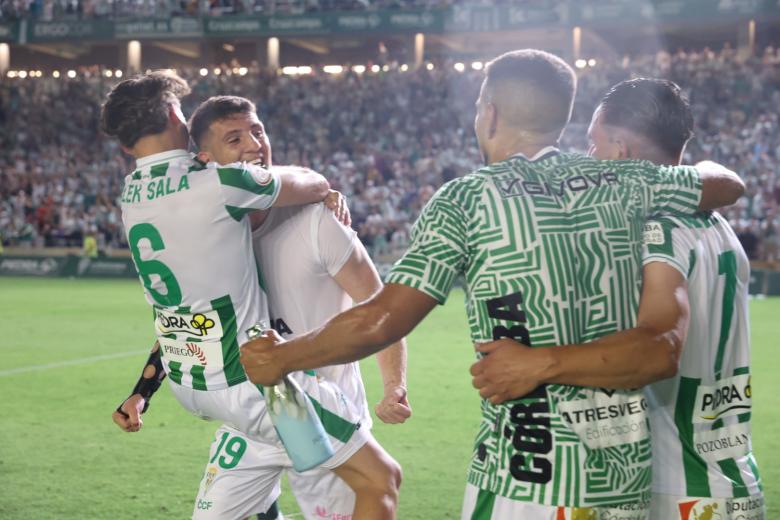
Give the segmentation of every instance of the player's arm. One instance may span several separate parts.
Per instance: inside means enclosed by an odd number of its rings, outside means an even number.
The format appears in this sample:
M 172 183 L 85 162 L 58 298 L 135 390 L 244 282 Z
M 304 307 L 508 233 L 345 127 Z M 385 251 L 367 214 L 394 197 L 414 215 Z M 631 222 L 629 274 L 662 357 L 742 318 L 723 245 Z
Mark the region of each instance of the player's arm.
M 280 184 L 279 192 L 273 205 L 278 207 L 300 205 L 323 201 L 329 194 L 329 183 L 322 175 L 306 168 L 285 166 L 283 167 L 272 167 L 271 171 L 277 174 Z
M 644 279 L 637 326 L 631 329 L 612 334 L 585 344 L 530 348 L 509 339 L 503 339 L 480 346 L 479 350 L 487 355 L 471 367 L 473 383 L 483 397 L 496 404 L 525 395 L 541 384 L 550 383 L 619 389 L 635 388 L 676 375 L 680 355 L 687 331 L 689 312 L 687 282 L 678 270 L 662 262 L 654 262 L 644 266 Z
M 744 184 L 737 174 L 718 164 L 707 161 L 694 166 L 660 166 L 643 162 L 644 167 L 635 171 L 640 175 L 639 180 L 649 190 L 644 209 L 646 217 L 661 214 L 680 214 L 691 215 L 702 210 L 708 210 L 732 204 L 745 192 Z M 627 182 L 636 182 L 635 178 Z
M 745 185 L 741 178 L 734 172 L 717 163 L 710 161 L 703 161 L 696 164 L 696 168 L 699 173 L 702 184 L 702 194 L 699 204 L 699 210 L 712 210 L 733 204 L 745 193 Z
M 424 208 L 412 231 L 412 245 L 394 267 L 387 284 L 369 300 L 333 318 L 319 329 L 281 345 L 281 339 L 271 331 L 265 336 L 241 345 L 241 361 L 251 381 L 257 384 L 275 384 L 288 372 L 354 361 L 366 357 L 403 338 L 439 303 L 443 303 L 456 277 L 463 269 L 467 256 L 467 216 L 457 202 L 458 185 L 453 181 L 439 190 Z
M 265 335 L 241 346 L 241 361 L 251 381 L 256 384 L 269 385 L 277 384 L 283 376 L 293 371 L 314 369 L 323 366 L 353 362 L 371 355 L 405 337 L 438 303 L 436 299 L 416 289 L 405 285 L 388 283 L 371 299 L 334 317 L 323 326 L 307 334 L 285 342 L 273 331 L 267 331 Z
M 407 361 L 406 341 L 402 339 L 379 351 L 376 356 L 383 382 L 383 399 L 375 408 L 375 412 L 381 421 L 388 423 L 401 423 L 411 416 L 411 410 L 407 397 L 407 381 L 406 377 Z M 349 257 L 335 276 L 333 277 L 342 289 L 351 297 L 354 302 L 361 302 L 367 300 L 382 289 L 383 284 L 377 271 L 365 248 L 359 240 L 355 240 L 354 248 Z
M 166 375 L 162 363 L 159 343 L 155 342 L 139 379 L 128 397 L 112 414 L 112 420 L 125 432 L 135 432 L 139 431 L 143 423 L 140 416 L 147 411 L 153 394 L 157 391 Z

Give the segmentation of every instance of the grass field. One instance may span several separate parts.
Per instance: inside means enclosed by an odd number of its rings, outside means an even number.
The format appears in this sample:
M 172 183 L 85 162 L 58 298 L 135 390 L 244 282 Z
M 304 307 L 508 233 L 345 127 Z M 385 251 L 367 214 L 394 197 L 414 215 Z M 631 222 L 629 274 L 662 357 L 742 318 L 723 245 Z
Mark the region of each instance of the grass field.
M 199 421 L 181 409 L 164 387 L 155 398 L 140 434 L 123 434 L 111 423 L 110 414 L 136 380 L 151 338 L 150 312 L 143 300 L 140 285 L 134 281 L 85 281 L 0 278 L 0 517 L 4 519 L 188 519 L 216 424 Z M 376 422 L 375 435 L 404 468 L 400 520 L 438 520 L 458 517 L 466 468 L 478 417 L 478 397 L 471 387 L 468 368 L 472 361 L 461 296 L 454 293 L 447 305 L 436 310 L 409 338 L 409 393 L 415 416 L 405 425 L 389 426 Z M 774 432 L 780 420 L 780 360 L 772 350 L 778 345 L 780 298 L 751 301 L 753 345 L 754 446 L 765 483 L 770 519 L 780 518 L 780 438 Z M 374 360 L 363 361 L 363 373 L 371 402 L 378 400 L 378 374 Z M 286 514 L 298 512 L 289 495 L 280 502 Z

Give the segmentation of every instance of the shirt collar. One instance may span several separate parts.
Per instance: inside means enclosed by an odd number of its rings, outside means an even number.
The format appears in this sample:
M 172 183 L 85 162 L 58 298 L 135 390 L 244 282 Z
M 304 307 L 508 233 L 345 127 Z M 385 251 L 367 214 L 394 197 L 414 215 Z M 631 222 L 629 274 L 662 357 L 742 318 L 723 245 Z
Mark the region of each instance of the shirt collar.
M 560 153 L 560 151 L 557 147 L 553 146 L 547 146 L 536 153 L 533 157 L 529 158 L 521 153 L 514 154 L 509 158 L 521 158 L 531 162 L 539 161 Z
M 181 149 L 176 149 L 141 157 L 143 158 L 136 159 L 136 168 L 140 169 L 151 165 L 170 161 L 177 158 L 191 158 L 191 154 L 187 150 Z

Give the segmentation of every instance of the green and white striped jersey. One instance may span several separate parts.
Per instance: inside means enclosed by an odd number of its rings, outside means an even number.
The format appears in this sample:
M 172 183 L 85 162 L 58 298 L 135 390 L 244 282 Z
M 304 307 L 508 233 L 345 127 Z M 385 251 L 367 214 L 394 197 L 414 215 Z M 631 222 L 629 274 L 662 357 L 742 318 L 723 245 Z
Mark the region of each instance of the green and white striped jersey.
M 549 147 L 530 160 L 519 155 L 445 184 L 425 207 L 413 229 L 411 247 L 393 269 L 387 282 L 412 286 L 443 303 L 456 277 L 466 277 L 466 309 L 473 343 L 511 336 L 532 347 L 582 343 L 634 326 L 638 306 L 643 226 L 648 215 L 659 212 L 695 212 L 700 196 L 700 179 L 694 168 L 666 168 L 639 161 L 602 162 L 577 154 L 562 154 Z M 649 501 L 650 487 L 650 447 L 646 403 L 641 391 L 617 391 L 545 384 L 524 398 L 496 406 L 482 400 L 482 417 L 467 481 L 485 491 L 516 500 L 563 506 L 611 506 Z
M 722 216 L 713 213 L 692 217 L 662 217 L 649 221 L 646 226 L 644 263 L 663 262 L 679 270 L 687 280 L 691 313 L 688 334 L 682 352 L 677 376 L 648 386 L 646 392 L 650 408 L 653 437 L 653 492 L 664 494 L 697 497 L 743 497 L 758 493 L 762 487 L 756 463 L 751 450 L 751 391 L 748 307 L 749 261 L 734 232 Z
M 148 301 L 154 308 L 155 328 L 169 377 L 177 383 L 199 390 L 217 390 L 246 381 L 246 375 L 239 361 L 239 345 L 246 340 L 245 330 L 261 319 L 268 319 L 267 300 L 259 284 L 257 268 L 252 249 L 250 224 L 246 214 L 255 209 L 266 209 L 273 204 L 279 192 L 280 182 L 277 176 L 262 168 L 242 163 L 224 166 L 199 164 L 186 150 L 174 150 L 138 159 L 136 170 L 126 177 L 121 199 L 122 217 L 130 249 Z

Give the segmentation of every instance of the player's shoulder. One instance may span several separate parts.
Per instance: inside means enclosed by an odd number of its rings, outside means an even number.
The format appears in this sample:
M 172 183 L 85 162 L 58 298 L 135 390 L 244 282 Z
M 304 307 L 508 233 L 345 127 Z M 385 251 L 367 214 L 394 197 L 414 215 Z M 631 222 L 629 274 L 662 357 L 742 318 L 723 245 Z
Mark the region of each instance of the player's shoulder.
M 719 213 L 712 211 L 701 211 L 691 215 L 684 215 L 680 214 L 668 215 L 656 215 L 649 219 L 648 222 L 655 222 L 662 226 L 673 229 L 690 230 L 698 230 L 711 228 L 717 226 L 729 226 L 726 221 Z
M 488 166 L 473 171 L 444 183 L 436 192 L 432 200 L 446 200 L 459 205 L 466 205 L 474 195 L 481 193 L 485 185 L 489 182 L 491 173 L 490 167 Z

